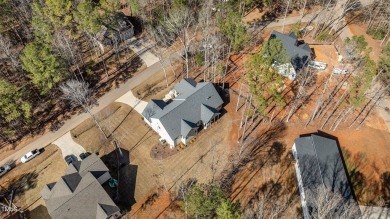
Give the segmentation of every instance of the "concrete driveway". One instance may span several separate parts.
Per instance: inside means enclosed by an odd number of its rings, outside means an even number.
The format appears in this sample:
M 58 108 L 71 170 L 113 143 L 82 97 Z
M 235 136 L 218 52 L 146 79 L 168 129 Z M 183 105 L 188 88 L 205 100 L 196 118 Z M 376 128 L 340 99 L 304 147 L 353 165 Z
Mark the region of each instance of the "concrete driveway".
M 84 148 L 80 145 L 73 141 L 72 137 L 70 132 L 67 132 L 67 133 L 52 143 L 56 145 L 61 149 L 63 159 L 66 155 L 75 155 L 79 160 L 79 155 L 86 152 Z
M 159 58 L 149 51 L 149 47 L 147 45 L 146 47 L 142 44 L 140 39 L 138 39 L 134 38 L 129 46 L 131 49 L 132 50 L 139 55 L 139 57 L 143 60 L 147 67 L 149 67 L 158 62 L 159 60 Z
M 132 91 L 129 91 L 122 96 L 116 100 L 114 101 L 117 102 L 118 102 L 126 104 L 134 109 L 140 114 L 142 113 L 142 112 L 145 108 L 147 104 L 148 103 L 137 98 L 133 95 Z

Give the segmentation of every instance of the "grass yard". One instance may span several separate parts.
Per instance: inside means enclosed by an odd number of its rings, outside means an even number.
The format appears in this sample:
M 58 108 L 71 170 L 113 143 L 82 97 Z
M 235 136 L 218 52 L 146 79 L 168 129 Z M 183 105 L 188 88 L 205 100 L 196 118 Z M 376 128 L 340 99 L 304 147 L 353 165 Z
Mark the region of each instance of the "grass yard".
M 165 79 L 165 75 L 163 70 L 158 72 L 131 90 L 136 97 L 145 101 L 149 101 L 152 99 L 161 99 L 174 87 L 175 83 L 175 78 L 174 74 L 178 75 L 182 68 L 182 65 L 178 63 L 173 65 L 173 69 L 170 65 L 166 66 L 166 71 L 168 83 L 168 87 Z
M 144 123 L 139 114 L 130 107 L 124 104 L 114 103 L 109 106 L 99 113 L 98 117 L 101 118 L 103 126 L 108 126 L 111 131 L 114 130 L 113 137 L 118 141 L 121 148 L 130 152 L 130 164 L 137 166 L 137 170 L 135 192 L 134 196 L 136 203 L 132 209 L 133 214 L 140 214 L 143 210 L 139 210 L 145 198 L 162 187 L 171 191 L 183 181 L 190 178 L 195 178 L 200 182 L 210 182 L 221 170 L 227 160 L 228 146 L 227 138 L 231 125 L 231 120 L 227 113 L 219 120 L 206 130 L 201 131 L 196 141 L 176 154 L 162 160 L 153 159 L 150 155 L 152 148 L 159 143 L 157 134 Z M 87 121 L 71 131 L 72 136 L 76 136 L 75 141 L 86 148 L 88 151 L 95 152 L 99 151 L 101 156 L 112 151 L 113 147 L 103 147 L 103 149 L 99 149 L 104 143 L 102 140 L 100 131 L 93 125 L 92 121 Z M 217 167 L 214 169 L 210 168 L 213 165 Z
M 16 206 L 20 207 L 30 215 L 30 218 L 47 218 L 45 212 L 44 202 L 41 196 L 41 191 L 46 184 L 57 181 L 65 172 L 67 166 L 63 159 L 62 160 L 61 152 L 57 146 L 54 145 L 50 145 L 46 147 L 44 152 L 25 164 L 21 164 L 17 166 L 8 173 L 0 178 L 0 182 L 1 186 L 10 189 L 8 190 L 16 189 L 16 195 L 14 201 Z

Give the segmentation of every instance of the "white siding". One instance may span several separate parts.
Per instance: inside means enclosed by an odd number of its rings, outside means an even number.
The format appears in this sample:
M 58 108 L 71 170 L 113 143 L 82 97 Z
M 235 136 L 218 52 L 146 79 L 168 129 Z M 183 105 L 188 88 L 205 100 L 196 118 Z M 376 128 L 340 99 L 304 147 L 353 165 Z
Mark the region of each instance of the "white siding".
M 302 208 L 303 212 L 303 215 L 305 219 L 309 219 L 308 209 L 307 209 L 305 197 L 305 193 L 303 188 L 301 175 L 299 165 L 299 159 L 296 152 L 296 147 L 295 142 L 292 148 L 293 155 L 296 162 L 295 163 L 295 167 L 298 184 L 299 191 L 301 199 Z
M 152 118 L 151 119 L 151 124 L 150 124 L 153 129 L 154 130 L 159 134 L 161 138 L 166 140 L 166 141 L 171 147 L 172 148 L 176 145 L 174 139 L 171 139 L 171 138 L 168 134 L 164 127 L 158 119 Z
M 109 180 L 111 177 L 109 173 L 110 172 L 107 172 L 105 173 L 97 179 L 100 184 L 102 184 Z

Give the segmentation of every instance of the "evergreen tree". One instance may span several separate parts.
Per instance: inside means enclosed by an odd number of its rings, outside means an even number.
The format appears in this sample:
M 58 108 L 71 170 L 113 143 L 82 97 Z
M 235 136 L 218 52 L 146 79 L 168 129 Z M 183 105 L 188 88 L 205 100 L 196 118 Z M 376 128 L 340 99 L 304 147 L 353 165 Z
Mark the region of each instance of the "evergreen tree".
M 388 42 L 384 47 L 380 56 L 379 64 L 378 65 L 379 77 L 382 82 L 384 85 L 388 85 L 390 82 L 390 42 Z M 388 92 L 390 93 L 390 88 L 388 88 Z
M 121 5 L 119 1 L 117 0 L 100 0 L 100 7 L 104 13 L 103 12 L 103 17 L 106 18 L 113 16 L 120 8 Z
M 72 12 L 72 4 L 73 6 L 72 0 L 45 0 L 45 5 L 43 11 L 45 15 L 51 22 L 55 28 L 56 30 L 71 25 L 72 19 L 73 21 Z
M 226 196 L 220 187 L 216 185 L 210 184 L 212 185 L 201 184 L 193 187 L 191 189 L 185 196 L 184 201 L 186 202 L 183 206 L 187 214 L 191 218 L 212 218 L 216 214 L 222 218 L 229 218 L 229 216 L 240 216 L 240 208 L 239 204 L 231 202 Z
M 234 203 L 229 199 L 222 199 L 220 204 L 217 208 L 216 210 L 217 218 L 220 219 L 239 219 L 241 214 L 241 211 L 240 206 L 238 203 Z
M 100 29 L 100 25 L 101 25 L 98 11 L 96 10 L 95 6 L 92 2 L 86 1 L 82 1 L 77 5 L 77 9 L 74 13 L 74 18 L 77 23 L 77 28 L 82 31 L 85 31 L 91 33 L 97 33 Z
M 3 80 L 0 80 L 0 118 L 4 119 L 5 121 L 9 122 L 18 118 L 22 116 L 25 118 L 29 118 L 31 114 L 30 115 L 31 106 L 28 102 L 23 100 L 22 97 L 23 97 L 22 92 L 19 91 L 17 87 Z
M 225 34 L 225 35 L 228 39 L 232 47 L 233 51 L 237 52 L 245 46 L 249 39 L 249 37 L 246 31 L 246 29 L 243 23 L 242 24 L 240 13 L 236 11 L 229 11 L 226 17 L 220 17 L 218 18 L 219 22 L 219 27 L 221 30 L 221 32 Z
M 53 37 L 53 30 L 54 28 L 50 22 L 47 18 L 43 10 L 42 6 L 38 1 L 34 1 L 32 4 L 32 10 L 33 14 L 32 19 L 32 27 L 34 31 L 34 35 L 36 40 L 43 42 L 49 45 L 51 44 Z
M 32 79 L 33 84 L 40 90 L 41 94 L 46 94 L 60 81 L 66 77 L 63 60 L 53 54 L 50 48 L 46 45 L 36 41 L 34 41 L 26 45 L 20 58 L 23 64 L 22 68 L 28 72 L 28 77 Z
M 139 0 L 128 0 L 128 4 L 130 7 L 132 17 L 133 16 L 138 16 L 140 14 L 140 10 L 141 6 L 140 5 Z
M 262 47 L 261 54 L 260 58 L 262 59 L 259 61 L 267 65 L 271 65 L 275 62 L 282 64 L 291 62 L 290 58 L 286 50 L 283 46 L 281 40 L 274 38 L 264 42 Z

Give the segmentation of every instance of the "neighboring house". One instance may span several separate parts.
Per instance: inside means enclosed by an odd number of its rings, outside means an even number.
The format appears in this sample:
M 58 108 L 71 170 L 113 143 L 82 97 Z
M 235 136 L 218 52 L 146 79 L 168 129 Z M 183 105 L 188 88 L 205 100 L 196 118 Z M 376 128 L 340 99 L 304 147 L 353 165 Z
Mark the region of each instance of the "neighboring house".
M 318 206 L 319 201 L 311 194 L 315 194 L 317 189 L 321 187 L 340 195 L 343 197 L 343 201 L 339 203 L 333 213 L 334 216 L 344 215 L 343 214 L 346 205 L 351 208 L 351 206 L 356 217 L 360 216 L 360 212 L 358 204 L 354 198 L 353 191 L 347 177 L 347 173 L 342 160 L 342 155 L 335 140 L 312 134 L 310 135 L 297 138 L 296 137 L 292 150 L 294 158 L 296 161 L 295 166 L 302 206 L 303 214 L 305 219 L 312 218 L 317 214 Z
M 114 17 L 106 22 L 104 26 L 102 26 L 100 31 L 96 34 L 96 39 L 99 46 L 102 52 L 104 52 L 106 48 L 109 48 L 117 46 L 120 43 L 133 37 L 134 35 L 134 27 L 132 23 L 130 21 L 122 12 L 118 12 Z
M 314 58 L 314 54 L 308 44 L 298 40 L 294 33 L 290 32 L 290 33 L 286 35 L 276 31 L 271 32 L 270 40 L 275 38 L 278 39 L 282 42 L 283 46 L 292 62 L 290 63 L 276 63 L 276 67 L 278 71 L 278 73 L 284 76 L 290 78 L 288 79 L 293 80 L 296 78 L 297 74 L 307 63 L 309 61 Z
M 119 209 L 106 192 L 101 185 L 111 178 L 108 169 L 98 156 L 92 154 L 83 160 L 74 162 L 69 165 L 64 176 L 63 176 L 56 182 L 45 185 L 41 193 L 42 197 L 45 201 L 48 212 L 52 218 L 64 218 L 103 219 L 109 218 L 111 219 L 120 218 L 121 214 Z
M 214 86 L 212 82 L 196 82 L 192 79 L 186 78 L 176 85 L 170 93 L 166 96 L 165 100 L 151 100 L 142 113 L 143 116 L 146 123 L 150 125 L 161 137 L 160 141 L 163 143 L 168 143 L 172 148 L 181 142 L 187 144 L 190 139 L 197 135 L 198 130 L 203 127 L 206 128 L 219 117 L 223 102 L 220 96 Z

